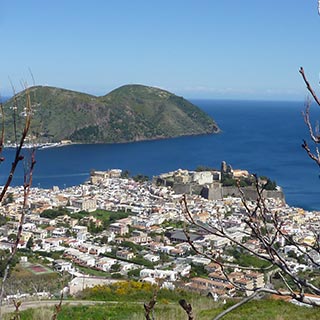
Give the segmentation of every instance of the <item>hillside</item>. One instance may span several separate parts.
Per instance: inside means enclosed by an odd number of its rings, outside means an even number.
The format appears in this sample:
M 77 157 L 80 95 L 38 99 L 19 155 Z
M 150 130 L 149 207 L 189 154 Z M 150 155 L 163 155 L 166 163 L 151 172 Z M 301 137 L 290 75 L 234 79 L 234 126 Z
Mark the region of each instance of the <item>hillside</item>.
M 157 139 L 189 135 L 216 133 L 219 129 L 215 122 L 204 112 L 188 101 L 171 93 L 157 88 L 138 85 L 127 85 L 119 88 L 106 95 L 101 97 L 53 87 L 37 86 L 29 89 L 32 103 L 32 123 L 30 133 L 37 142 L 55 142 L 66 139 L 81 143 L 115 143 Z M 4 104 L 7 131 L 6 140 L 13 140 L 12 130 L 13 126 L 12 114 L 13 98 Z M 21 92 L 15 96 L 18 103 L 18 124 L 22 122 L 25 93 Z
M 62 309 L 58 316 L 58 320 L 67 320 L 71 319 L 84 320 L 92 319 L 99 320 L 107 319 L 120 320 L 137 320 L 146 319 L 144 310 L 143 303 L 150 301 L 151 297 L 149 295 L 139 300 L 133 300 L 129 297 L 128 301 L 117 301 L 117 298 L 100 304 L 95 304 L 89 299 L 87 306 L 79 301 L 66 301 L 62 303 Z M 315 308 L 300 307 L 291 303 L 277 300 L 267 300 L 257 300 L 251 301 L 223 317 L 224 320 L 298 320 L 303 319 L 315 320 L 319 319 L 319 310 Z M 193 310 L 194 319 L 201 320 L 211 320 L 235 302 L 229 300 L 225 306 L 220 302 L 216 302 L 206 297 L 198 297 L 194 296 L 186 300 L 191 302 Z M 186 312 L 180 307 L 177 300 L 182 297 L 178 293 L 175 302 L 173 299 L 159 298 L 154 308 L 154 317 L 158 320 L 187 320 Z M 20 313 L 21 319 L 22 320 L 51 319 L 54 312 L 54 307 L 46 308 L 40 306 L 45 302 L 39 302 L 39 308 L 35 309 L 29 309 Z M 12 319 L 13 313 L 4 316 L 6 320 Z M 22 309 L 25 303 L 22 302 Z M 58 300 L 54 302 L 58 305 Z M 79 305 L 71 305 L 75 303 Z

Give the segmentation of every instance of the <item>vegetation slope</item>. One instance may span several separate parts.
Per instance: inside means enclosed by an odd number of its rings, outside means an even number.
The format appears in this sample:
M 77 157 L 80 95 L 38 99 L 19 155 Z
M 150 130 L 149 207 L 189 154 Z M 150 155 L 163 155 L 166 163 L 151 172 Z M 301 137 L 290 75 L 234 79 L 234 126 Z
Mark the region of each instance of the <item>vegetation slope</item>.
M 147 297 L 142 301 L 107 301 L 103 304 L 70 306 L 66 300 L 62 305 L 62 309 L 57 318 L 59 320 L 68 320 L 72 319 L 83 320 L 102 320 L 106 319 L 119 320 L 141 320 L 145 319 L 143 303 L 148 302 Z M 302 320 L 306 319 L 315 320 L 319 319 L 319 311 L 315 308 L 311 308 L 301 307 L 282 300 L 262 300 L 252 301 L 240 307 L 223 318 L 225 320 Z M 204 297 L 200 297 L 197 299 L 189 299 L 193 307 L 193 313 L 196 320 L 211 320 L 228 307 L 234 303 L 233 300 L 224 305 L 220 302 L 215 302 Z M 188 318 L 185 312 L 179 305 L 178 302 L 160 299 L 155 306 L 154 311 L 154 318 L 158 320 L 183 320 Z M 55 308 L 38 308 L 20 312 L 20 320 L 46 320 L 51 318 Z M 4 319 L 7 320 L 12 319 L 12 315 L 7 314 Z
M 169 92 L 157 88 L 140 85 L 125 85 L 104 96 L 98 97 L 91 95 L 63 89 L 45 86 L 36 86 L 29 89 L 32 106 L 32 122 L 30 136 L 37 142 L 56 142 L 67 139 L 79 143 L 111 143 L 126 142 L 182 136 L 215 133 L 220 130 L 212 118 L 190 102 Z M 13 112 L 16 112 L 16 121 L 19 133 L 19 126 L 23 122 L 25 99 L 25 90 L 8 101 L 4 105 L 7 133 L 5 139 L 13 141 Z M 18 107 L 17 111 L 14 111 L 14 100 L 16 100 Z

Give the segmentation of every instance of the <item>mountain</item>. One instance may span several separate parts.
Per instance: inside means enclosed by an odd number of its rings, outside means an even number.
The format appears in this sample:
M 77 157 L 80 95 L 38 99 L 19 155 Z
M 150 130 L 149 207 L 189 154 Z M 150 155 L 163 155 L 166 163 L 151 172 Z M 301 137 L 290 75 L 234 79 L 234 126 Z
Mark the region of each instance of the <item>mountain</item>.
M 125 85 L 104 96 L 98 97 L 91 95 L 63 89 L 45 86 L 37 86 L 29 88 L 32 107 L 32 121 L 30 134 L 38 142 L 55 142 L 67 139 L 80 143 L 112 143 L 148 140 L 190 135 L 217 133 L 219 129 L 214 120 L 201 110 L 190 102 L 167 91 L 152 87 L 140 85 Z M 14 99 L 12 98 L 4 104 L 7 133 L 6 138 L 12 141 L 13 133 L 12 107 Z M 16 124 L 21 126 L 24 110 L 26 95 L 24 91 L 15 96 L 18 107 Z

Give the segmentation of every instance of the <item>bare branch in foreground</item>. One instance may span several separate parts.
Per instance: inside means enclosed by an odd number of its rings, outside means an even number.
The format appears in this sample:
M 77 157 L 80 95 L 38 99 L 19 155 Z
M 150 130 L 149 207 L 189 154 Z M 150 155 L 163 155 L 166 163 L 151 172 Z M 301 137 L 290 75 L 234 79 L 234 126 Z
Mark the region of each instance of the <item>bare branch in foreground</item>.
M 295 234 L 289 233 L 286 228 L 286 216 L 280 212 L 275 211 L 273 207 L 269 208 L 270 200 L 264 198 L 265 183 L 259 180 L 258 176 L 254 176 L 255 180 L 254 183 L 257 197 L 255 201 L 246 199 L 244 192 L 238 185 L 243 208 L 241 206 L 241 220 L 245 225 L 242 234 L 258 244 L 253 247 L 247 247 L 245 242 L 238 239 L 228 232 L 226 225 L 227 220 L 222 218 L 217 210 L 210 216 L 210 220 L 205 223 L 195 219 L 185 194 L 180 201 L 185 219 L 187 223 L 184 227 L 184 231 L 187 241 L 194 252 L 212 261 L 220 268 L 210 281 L 217 281 L 216 277 L 221 281 L 227 283 L 232 286 L 232 290 L 243 292 L 248 296 L 238 303 L 222 313 L 215 319 L 221 319 L 224 315 L 263 293 L 272 294 L 289 297 L 294 300 L 314 306 L 320 306 L 320 303 L 305 293 L 320 295 L 320 288 L 306 277 L 293 270 L 290 265 L 290 261 L 284 252 L 281 242 L 283 242 L 294 247 L 310 264 L 317 265 L 317 261 L 312 256 L 312 251 L 319 252 L 319 243 L 317 235 L 314 245 L 300 243 Z M 227 262 L 228 257 L 224 258 L 223 253 L 218 250 L 212 250 L 212 248 L 199 250 L 199 247 L 191 239 L 190 230 L 196 234 L 218 237 L 225 239 L 236 250 L 240 249 L 262 260 L 269 262 L 268 266 L 260 269 L 259 271 L 267 272 L 267 280 L 251 287 L 247 286 L 240 282 L 234 277 L 235 269 L 242 270 L 243 277 L 246 277 L 246 269 L 255 269 L 253 268 Z M 273 278 L 276 273 L 283 284 L 274 288 Z M 208 283 L 206 288 L 210 287 L 210 290 L 215 290 L 215 285 L 212 283 Z M 217 288 L 221 287 L 220 283 Z M 221 278 L 223 275 L 225 279 Z
M 31 159 L 28 165 L 25 169 L 24 177 L 23 190 L 23 205 L 16 237 L 16 240 L 9 256 L 6 262 L 3 279 L 2 278 L 0 293 L 0 319 L 2 314 L 2 306 L 4 295 L 5 290 L 5 286 L 9 273 L 10 265 L 14 258 L 18 249 L 18 246 L 21 239 L 22 232 L 22 228 L 24 221 L 25 215 L 27 211 L 27 203 L 31 185 L 32 183 L 33 172 L 35 163 L 35 148 L 31 152 Z M 17 167 L 18 165 L 24 158 L 22 154 L 22 149 L 24 145 L 26 138 L 30 128 L 31 120 L 31 104 L 30 95 L 28 89 L 25 90 L 26 98 L 26 105 L 25 103 L 26 116 L 24 121 L 24 125 L 21 136 L 20 141 L 16 148 L 15 156 L 11 166 L 11 169 L 9 173 L 5 184 L 0 195 L 0 204 L 3 199 L 11 183 Z M 15 99 L 14 114 L 16 115 L 15 107 L 17 107 L 17 102 Z M 16 130 L 16 123 L 14 126 L 14 130 Z
M 55 311 L 53 315 L 52 316 L 51 320 L 56 320 L 59 313 L 60 313 L 62 309 L 62 305 L 64 294 L 63 296 L 63 292 L 62 290 L 60 297 L 59 303 L 55 305 Z
M 192 311 L 192 307 L 190 303 L 187 303 L 187 301 L 183 299 L 179 300 L 179 302 L 180 306 L 184 309 L 188 316 L 188 320 L 194 320 L 193 312 Z
M 15 309 L 13 317 L 12 316 L 11 320 L 20 320 L 21 318 L 20 314 L 20 310 L 19 309 L 22 303 L 20 302 L 22 301 L 19 301 L 13 300 L 13 302 Z
M 311 102 L 307 100 L 306 105 L 305 112 L 303 112 L 303 115 L 304 121 L 308 128 L 310 138 L 314 142 L 316 146 L 315 148 L 315 152 L 312 152 L 306 140 L 303 140 L 302 147 L 306 152 L 310 159 L 311 159 L 316 162 L 319 167 L 320 165 L 320 154 L 319 149 L 317 146 L 320 142 L 319 125 L 317 125 L 315 131 L 311 123 L 310 116 L 310 108 Z M 320 100 L 310 84 L 306 76 L 303 68 L 301 67 L 299 71 L 306 85 L 307 89 L 313 98 L 313 100 L 318 104 L 316 105 L 320 106 Z
M 157 298 L 158 292 L 160 288 L 160 283 L 159 283 L 156 288 L 151 299 L 148 303 L 144 303 L 145 315 L 146 320 L 154 320 L 154 318 L 153 314 L 155 305 L 157 301 Z
M 304 81 L 308 90 L 312 96 L 315 102 L 320 106 L 320 101 L 312 87 L 309 82 L 307 78 L 306 77 L 303 67 L 300 67 L 299 72 L 301 74 Z

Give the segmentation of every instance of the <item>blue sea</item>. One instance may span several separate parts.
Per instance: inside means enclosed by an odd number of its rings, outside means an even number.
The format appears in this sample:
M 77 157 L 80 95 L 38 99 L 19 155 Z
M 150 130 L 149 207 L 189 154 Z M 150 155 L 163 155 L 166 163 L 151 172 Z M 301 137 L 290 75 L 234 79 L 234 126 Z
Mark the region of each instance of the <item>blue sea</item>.
M 301 113 L 304 109 L 304 102 L 291 102 L 207 100 L 192 101 L 214 118 L 222 130 L 221 134 L 182 137 L 162 140 L 120 144 L 76 145 L 47 149 L 37 150 L 36 157 L 37 162 L 35 167 L 33 185 L 38 187 L 47 188 L 57 185 L 61 188 L 80 184 L 87 180 L 91 169 L 104 170 L 115 168 L 128 169 L 133 175 L 141 173 L 151 176 L 181 168 L 191 170 L 201 165 L 219 168 L 222 161 L 226 161 L 235 169 L 245 169 L 260 176 L 267 176 L 274 180 L 283 188 L 288 204 L 310 210 L 320 210 L 320 183 L 318 166 L 308 158 L 301 146 L 302 139 L 308 139 L 308 131 L 303 121 Z M 7 149 L 5 153 L 6 160 L 2 166 L 0 178 L 2 183 L 11 163 L 14 151 Z M 23 170 L 21 166 L 13 181 L 14 186 L 23 182 Z M 312 110 L 312 116 L 315 120 L 320 118 L 320 111 L 313 105 Z

